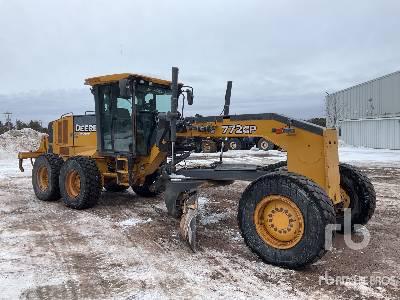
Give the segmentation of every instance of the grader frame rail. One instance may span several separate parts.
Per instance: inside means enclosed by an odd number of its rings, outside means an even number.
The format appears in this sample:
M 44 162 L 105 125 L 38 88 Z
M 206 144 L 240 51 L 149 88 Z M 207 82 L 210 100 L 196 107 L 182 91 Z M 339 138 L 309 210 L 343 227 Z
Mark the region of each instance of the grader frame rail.
M 369 180 L 353 167 L 339 164 L 337 135 L 335 129 L 328 129 L 273 113 L 182 118 L 178 110 L 178 98 L 185 93 L 189 105 L 193 103 L 193 89 L 178 82 L 178 68 L 173 68 L 171 81 L 130 73 L 103 76 L 86 79 L 86 84 L 90 86 L 95 99 L 95 124 L 89 122 L 87 117 L 65 115 L 49 124 L 50 137 L 44 137 L 38 151 L 19 153 L 20 168 L 23 172 L 22 161 L 27 158 L 36 158 L 32 172 L 32 183 L 37 198 L 47 201 L 62 198 L 65 204 L 71 208 L 82 209 L 95 205 L 103 188 L 109 191 L 122 191 L 130 187 L 140 196 L 155 196 L 163 190 L 168 214 L 181 219 L 182 236 L 187 239 L 192 249 L 196 249 L 196 237 L 197 189 L 203 185 L 213 183 L 225 183 L 232 180 L 246 180 L 251 182 L 242 195 L 239 203 L 238 218 L 239 227 L 246 244 L 265 261 L 272 264 L 294 268 L 312 263 L 325 253 L 325 228 L 328 224 L 337 223 L 343 225 L 343 210 L 352 208 L 352 224 L 366 224 L 372 215 L 375 207 L 375 192 Z M 178 164 L 189 156 L 194 148 L 193 141 L 207 137 L 226 139 L 243 135 L 265 138 L 287 151 L 287 162 L 265 167 L 224 163 L 222 150 L 220 160 L 207 167 L 187 169 Z

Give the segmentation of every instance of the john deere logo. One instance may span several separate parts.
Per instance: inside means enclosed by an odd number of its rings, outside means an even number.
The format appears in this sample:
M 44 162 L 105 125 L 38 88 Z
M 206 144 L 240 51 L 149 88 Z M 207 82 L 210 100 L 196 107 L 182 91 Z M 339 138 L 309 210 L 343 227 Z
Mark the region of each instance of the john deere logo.
M 96 125 L 87 125 L 89 124 L 84 125 L 80 125 L 76 124 L 75 127 L 75 132 L 96 132 Z

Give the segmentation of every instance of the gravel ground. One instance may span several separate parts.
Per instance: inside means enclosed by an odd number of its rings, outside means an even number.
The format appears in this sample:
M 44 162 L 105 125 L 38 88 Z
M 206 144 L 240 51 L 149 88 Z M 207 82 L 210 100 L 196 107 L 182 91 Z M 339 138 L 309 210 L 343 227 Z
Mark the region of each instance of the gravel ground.
M 244 245 L 236 223 L 236 211 L 239 198 L 247 183 L 238 181 L 229 186 L 212 187 L 201 190 L 199 197 L 200 210 L 198 231 L 199 249 L 194 255 L 179 237 L 177 221 L 167 216 L 162 197 L 147 199 L 139 197 L 132 192 L 114 193 L 104 192 L 98 205 L 92 209 L 77 211 L 66 208 L 61 201 L 53 202 L 41 202 L 35 198 L 31 185 L 30 167 L 23 174 L 17 171 L 17 161 L 2 157 L 0 161 L 0 168 L 4 171 L 0 177 L 0 299 L 104 299 L 207 298 L 324 299 L 396 299 L 400 297 L 399 283 L 400 263 L 399 215 L 400 187 L 399 182 L 400 166 L 391 164 L 382 165 L 371 163 L 359 165 L 373 181 L 378 196 L 377 211 L 367 227 L 371 235 L 371 240 L 367 248 L 360 251 L 350 250 L 344 243 L 343 236 L 337 235 L 334 240 L 332 252 L 313 265 L 297 271 L 283 269 L 264 264 Z M 381 276 L 396 278 L 391 284 L 355 283 L 350 281 L 342 285 L 332 285 L 320 280 L 324 276 Z M 353 240 L 360 239 L 360 234 L 353 234 Z M 253 154 L 258 160 L 261 153 Z

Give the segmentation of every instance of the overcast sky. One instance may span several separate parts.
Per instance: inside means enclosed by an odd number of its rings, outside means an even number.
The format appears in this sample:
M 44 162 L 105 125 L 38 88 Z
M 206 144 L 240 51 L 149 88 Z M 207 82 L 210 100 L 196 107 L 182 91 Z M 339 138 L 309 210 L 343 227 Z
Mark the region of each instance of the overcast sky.
M 222 111 L 226 80 L 233 80 L 231 113 L 278 112 L 301 118 L 323 115 L 323 102 L 325 91 L 332 92 L 400 69 L 400 0 L 357 1 L 322 0 L 236 1 L 232 0 L 170 1 L 136 1 L 128 0 L 98 1 L 56 0 L 40 1 L 0 0 L 0 95 L 1 109 L 13 112 L 13 118 L 51 120 L 66 112 L 79 113 L 94 108 L 92 96 L 83 82 L 86 77 L 121 72 L 137 72 L 169 79 L 172 65 L 180 67 L 180 81 L 195 87 L 195 103 L 187 113 L 218 114 Z

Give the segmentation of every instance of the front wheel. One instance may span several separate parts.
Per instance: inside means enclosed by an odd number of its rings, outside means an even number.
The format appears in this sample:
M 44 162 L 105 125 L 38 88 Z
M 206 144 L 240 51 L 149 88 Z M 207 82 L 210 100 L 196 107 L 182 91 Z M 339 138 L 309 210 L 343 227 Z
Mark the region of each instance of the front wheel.
M 61 195 L 66 206 L 75 209 L 83 209 L 93 207 L 98 201 L 101 194 L 102 186 L 101 175 L 99 170 L 95 161 L 89 157 L 77 156 L 78 157 L 73 157 L 67 160 L 61 169 L 59 182 Z
M 114 182 L 110 182 L 106 184 L 105 183 L 104 187 L 107 192 L 122 192 L 128 189 L 130 187 L 128 186 L 120 185 Z
M 328 224 L 335 224 L 335 212 L 331 201 L 323 189 L 307 178 L 296 174 L 284 171 L 278 171 L 263 176 L 252 182 L 243 193 L 239 203 L 238 220 L 241 233 L 246 243 L 253 252 L 266 262 L 275 265 L 291 268 L 298 268 L 313 263 L 326 253 L 325 244 L 325 229 Z
M 132 186 L 132 189 L 137 195 L 148 198 L 157 196 L 160 192 L 152 189 L 152 186 L 158 178 L 160 173 L 156 172 L 152 174 L 147 176 L 143 185 L 139 186 Z

